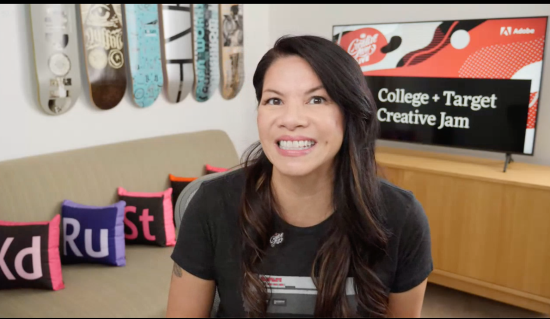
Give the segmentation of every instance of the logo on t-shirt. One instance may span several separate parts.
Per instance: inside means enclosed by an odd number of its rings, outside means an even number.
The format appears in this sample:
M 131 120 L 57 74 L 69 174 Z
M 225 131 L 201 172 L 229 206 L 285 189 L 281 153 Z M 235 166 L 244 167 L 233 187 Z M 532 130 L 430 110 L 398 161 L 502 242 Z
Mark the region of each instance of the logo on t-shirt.
M 275 245 L 282 243 L 284 239 L 283 236 L 285 234 L 281 233 L 276 233 L 271 237 L 270 242 L 272 247 L 275 247 Z

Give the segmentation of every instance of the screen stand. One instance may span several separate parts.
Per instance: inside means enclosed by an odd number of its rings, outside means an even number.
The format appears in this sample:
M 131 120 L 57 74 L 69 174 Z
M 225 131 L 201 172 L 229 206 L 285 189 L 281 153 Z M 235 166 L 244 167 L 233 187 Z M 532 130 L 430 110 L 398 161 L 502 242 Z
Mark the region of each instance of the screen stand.
M 510 153 L 506 153 L 506 157 L 504 165 L 504 168 L 503 172 L 506 172 L 508 164 L 512 162 L 513 162 L 512 154 Z

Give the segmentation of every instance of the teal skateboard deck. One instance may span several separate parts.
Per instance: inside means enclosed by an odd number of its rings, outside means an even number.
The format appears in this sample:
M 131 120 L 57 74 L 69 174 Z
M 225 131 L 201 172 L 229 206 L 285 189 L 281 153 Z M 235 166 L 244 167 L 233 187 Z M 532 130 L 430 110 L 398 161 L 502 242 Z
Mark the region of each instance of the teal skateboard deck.
M 132 85 L 134 101 L 141 107 L 147 107 L 152 105 L 158 97 L 163 86 L 164 81 L 163 77 L 160 42 L 159 21 L 158 4 L 124 4 L 126 21 L 126 27 L 128 43 L 130 69 L 132 80 Z
M 83 37 L 83 41 L 85 61 L 91 99 L 93 104 L 99 108 L 105 110 L 111 109 L 117 106 L 124 96 L 127 84 L 124 56 L 124 50 L 122 12 L 121 4 L 80 4 L 80 9 Z
M 244 83 L 244 62 L 243 29 L 243 4 L 220 4 L 219 7 L 221 25 L 220 40 L 221 85 L 221 93 L 223 98 L 227 99 L 231 99 L 237 96 Z
M 177 103 L 181 101 L 191 92 L 194 82 L 193 57 L 192 25 L 191 4 L 159 4 L 159 11 L 161 12 L 162 28 L 161 34 L 164 62 L 165 87 L 169 102 Z
M 31 4 L 30 8 L 37 82 L 39 103 L 46 113 L 53 115 L 63 114 L 73 107 L 81 92 L 80 69 L 78 50 L 78 44 L 76 21 L 76 8 L 74 4 Z
M 193 91 L 195 99 L 200 102 L 207 101 L 215 92 L 219 84 L 219 25 L 218 4 L 193 4 L 193 15 L 194 31 L 193 37 L 194 57 L 195 79 L 194 87 Z

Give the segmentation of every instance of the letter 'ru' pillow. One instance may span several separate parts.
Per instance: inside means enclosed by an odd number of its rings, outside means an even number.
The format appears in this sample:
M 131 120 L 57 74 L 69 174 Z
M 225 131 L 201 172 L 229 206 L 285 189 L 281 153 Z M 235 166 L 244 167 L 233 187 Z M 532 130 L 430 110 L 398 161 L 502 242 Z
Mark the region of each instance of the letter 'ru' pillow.
M 164 247 L 169 246 L 174 246 L 176 241 L 172 202 L 171 198 L 172 188 L 167 189 L 166 191 L 155 193 L 147 193 L 129 192 L 119 186 L 118 193 L 120 200 L 124 200 L 126 204 L 125 212 L 126 216 L 124 221 L 125 225 L 125 232 L 126 244 L 135 244 L 156 245 Z
M 121 201 L 113 205 L 101 207 L 81 205 L 65 199 L 62 205 L 63 240 L 64 244 L 64 249 L 62 253 L 62 264 L 92 263 L 96 263 L 122 267 L 126 265 L 124 232 L 125 202 Z
M 47 289 L 57 291 L 65 288 L 62 277 L 62 271 L 59 250 L 60 226 L 60 215 L 56 215 L 50 222 L 22 223 L 0 221 L 0 289 L 29 288 Z

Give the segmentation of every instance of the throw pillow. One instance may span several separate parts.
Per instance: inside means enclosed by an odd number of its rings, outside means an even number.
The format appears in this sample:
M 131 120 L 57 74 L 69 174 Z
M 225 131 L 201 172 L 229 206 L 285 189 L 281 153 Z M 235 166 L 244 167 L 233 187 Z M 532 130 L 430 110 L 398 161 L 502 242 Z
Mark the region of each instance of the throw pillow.
M 64 264 L 86 263 L 96 263 L 122 267 L 126 265 L 125 250 L 124 225 L 125 209 L 126 204 L 123 200 L 113 205 L 102 207 L 82 205 L 65 199 L 62 205 L 62 216 L 64 240 L 63 261 Z
M 181 193 L 185 187 L 193 181 L 197 179 L 196 177 L 191 178 L 177 177 L 171 174 L 169 174 L 169 178 L 171 183 L 171 186 L 173 190 L 172 195 L 172 203 L 174 210 L 178 198 Z
M 120 200 L 126 201 L 125 216 L 125 232 L 126 244 L 141 244 L 165 246 L 174 246 L 176 241 L 172 201 L 171 199 L 172 187 L 163 192 L 153 193 L 128 192 L 123 188 L 119 186 L 118 191 Z
M 60 226 L 60 215 L 56 215 L 50 222 L 21 223 L 0 221 L 0 289 L 29 288 L 37 288 L 57 291 L 65 288 L 62 277 L 62 271 L 59 250 Z
M 208 164 L 205 165 L 206 170 L 206 174 L 218 173 L 219 172 L 225 172 L 229 170 L 227 168 L 223 168 L 212 166 Z

